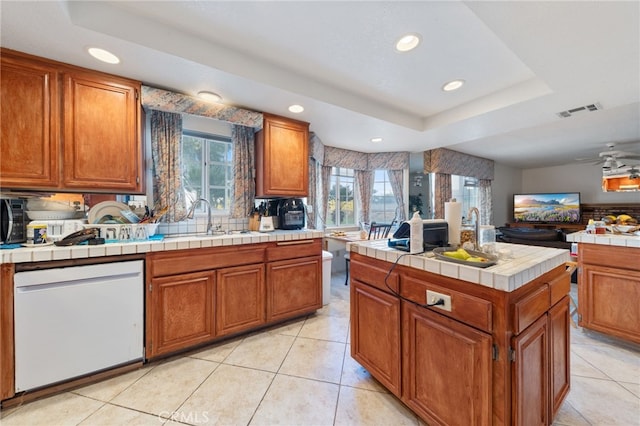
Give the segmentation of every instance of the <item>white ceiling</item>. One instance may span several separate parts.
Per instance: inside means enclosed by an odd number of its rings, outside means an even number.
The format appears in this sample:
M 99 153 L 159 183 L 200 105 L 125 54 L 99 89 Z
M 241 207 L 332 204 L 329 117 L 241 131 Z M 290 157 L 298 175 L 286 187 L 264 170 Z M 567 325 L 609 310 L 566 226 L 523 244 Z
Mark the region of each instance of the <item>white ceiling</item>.
M 577 1 L 485 1 L 181 1 L 141 2 L 50 1 L 0 1 L 1 46 L 69 63 L 138 79 L 145 84 L 190 94 L 206 89 L 219 93 L 227 104 L 288 116 L 310 122 L 311 128 L 326 145 L 366 152 L 397 151 L 421 152 L 438 146 L 488 158 L 513 167 L 532 168 L 573 163 L 578 158 L 594 158 L 612 141 L 621 150 L 640 153 L 640 2 Z M 101 64 L 85 54 L 88 46 L 104 47 L 121 57 L 120 65 Z M 416 50 L 402 54 L 394 51 L 394 42 L 407 32 L 419 33 L 423 41 Z M 602 110 L 577 113 L 569 118 L 559 118 L 555 113 L 593 103 L 601 104 Z M 467 82 L 459 91 L 446 93 L 440 90 L 444 82 L 461 78 Z M 288 105 L 302 104 L 306 111 L 297 115 L 287 112 Z M 385 138 L 380 144 L 369 142 L 372 137 Z

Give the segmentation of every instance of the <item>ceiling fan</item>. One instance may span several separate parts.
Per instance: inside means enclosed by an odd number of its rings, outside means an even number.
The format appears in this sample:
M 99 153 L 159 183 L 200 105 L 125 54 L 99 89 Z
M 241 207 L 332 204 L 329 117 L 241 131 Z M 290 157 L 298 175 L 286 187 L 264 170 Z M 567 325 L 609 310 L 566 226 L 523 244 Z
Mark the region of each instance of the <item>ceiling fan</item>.
M 614 143 L 608 143 L 607 146 L 608 150 L 599 153 L 597 159 L 581 159 L 578 161 L 584 161 L 596 165 L 601 164 L 603 170 L 613 170 L 620 169 L 629 165 L 629 160 L 640 160 L 640 153 L 616 150 Z

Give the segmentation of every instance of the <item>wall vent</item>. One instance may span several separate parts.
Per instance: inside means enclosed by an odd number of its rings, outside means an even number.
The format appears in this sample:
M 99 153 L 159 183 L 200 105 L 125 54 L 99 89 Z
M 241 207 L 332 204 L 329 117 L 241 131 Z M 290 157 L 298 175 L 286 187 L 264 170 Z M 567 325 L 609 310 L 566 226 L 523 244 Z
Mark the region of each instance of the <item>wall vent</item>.
M 556 114 L 561 118 L 566 118 L 571 117 L 577 113 L 582 112 L 590 112 L 599 110 L 603 109 L 600 103 L 594 103 L 588 105 L 582 106 L 559 112 Z

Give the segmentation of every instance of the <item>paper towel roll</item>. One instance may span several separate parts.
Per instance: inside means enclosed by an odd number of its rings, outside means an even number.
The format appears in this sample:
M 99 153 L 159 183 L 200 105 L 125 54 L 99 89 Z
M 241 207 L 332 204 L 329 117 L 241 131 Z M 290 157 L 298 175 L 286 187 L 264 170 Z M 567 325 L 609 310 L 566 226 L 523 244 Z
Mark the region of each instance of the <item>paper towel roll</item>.
M 460 235 L 462 219 L 462 203 L 453 201 L 449 202 L 445 202 L 444 209 L 444 218 L 448 225 L 448 231 L 449 245 L 454 246 L 460 244 Z

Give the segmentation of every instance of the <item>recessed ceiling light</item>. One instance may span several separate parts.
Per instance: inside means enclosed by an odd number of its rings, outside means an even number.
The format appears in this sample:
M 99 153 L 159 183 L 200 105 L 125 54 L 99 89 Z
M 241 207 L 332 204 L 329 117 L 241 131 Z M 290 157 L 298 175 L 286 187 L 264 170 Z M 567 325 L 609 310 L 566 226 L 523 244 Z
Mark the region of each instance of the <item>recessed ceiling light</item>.
M 371 141 L 373 143 L 378 143 L 383 141 L 383 138 L 381 137 L 374 137 L 376 138 L 371 138 L 370 142 Z
M 223 99 L 222 98 L 221 96 L 213 92 L 207 91 L 200 91 L 199 93 L 198 91 L 198 96 L 202 99 L 211 102 L 219 102 Z
M 445 91 L 453 91 L 458 89 L 464 85 L 465 84 L 465 80 L 459 79 L 458 80 L 454 80 L 447 83 L 443 85 L 442 90 Z
M 100 48 L 92 47 L 88 49 L 88 53 L 95 58 L 101 61 L 111 64 L 116 64 L 120 63 L 120 59 L 112 53 Z
M 421 40 L 418 34 L 413 33 L 405 35 L 399 39 L 396 43 L 395 47 L 397 51 L 402 52 L 406 52 L 411 50 L 417 47 Z
M 293 113 L 300 113 L 304 111 L 304 107 L 300 105 L 296 104 L 289 106 L 288 110 Z

